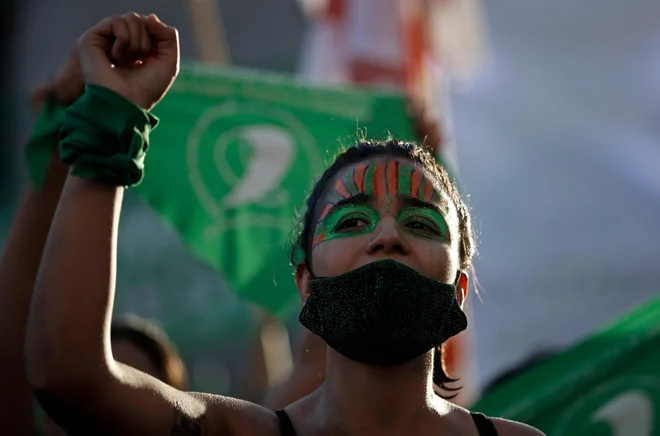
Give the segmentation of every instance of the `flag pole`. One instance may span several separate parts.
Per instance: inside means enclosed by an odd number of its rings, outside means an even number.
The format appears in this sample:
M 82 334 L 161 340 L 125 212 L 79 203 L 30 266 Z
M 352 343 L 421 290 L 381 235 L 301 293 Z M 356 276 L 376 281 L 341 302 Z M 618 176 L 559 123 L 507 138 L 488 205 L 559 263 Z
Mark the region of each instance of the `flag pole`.
M 231 61 L 221 17 L 220 8 L 216 0 L 188 0 L 188 6 L 199 59 L 205 63 L 211 63 L 223 65 L 230 65 Z
M 260 380 L 256 384 L 260 385 L 265 382 L 265 386 L 251 386 L 249 390 L 259 395 L 264 388 L 268 389 L 279 383 L 291 373 L 292 355 L 287 328 L 275 318 L 260 308 L 256 308 L 256 319 L 258 340 L 255 345 L 254 358 L 251 364 L 254 380 Z M 197 47 L 199 60 L 204 63 L 228 66 L 232 64 L 222 23 L 220 8 L 216 0 L 188 0 L 188 5 Z

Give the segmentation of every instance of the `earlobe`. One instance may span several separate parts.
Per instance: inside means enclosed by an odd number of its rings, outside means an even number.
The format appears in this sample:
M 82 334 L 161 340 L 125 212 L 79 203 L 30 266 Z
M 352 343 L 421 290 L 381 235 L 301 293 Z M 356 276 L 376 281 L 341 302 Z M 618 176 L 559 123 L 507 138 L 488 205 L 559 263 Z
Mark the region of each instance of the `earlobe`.
M 303 261 L 296 266 L 296 271 L 295 278 L 296 284 L 300 299 L 301 304 L 304 305 L 309 297 L 310 291 L 310 274 L 309 270 L 307 266 Z
M 469 278 L 467 274 L 463 271 L 459 271 L 458 276 L 456 282 L 456 288 L 457 298 L 459 303 L 462 307 L 467 297 L 468 291 L 469 282 Z

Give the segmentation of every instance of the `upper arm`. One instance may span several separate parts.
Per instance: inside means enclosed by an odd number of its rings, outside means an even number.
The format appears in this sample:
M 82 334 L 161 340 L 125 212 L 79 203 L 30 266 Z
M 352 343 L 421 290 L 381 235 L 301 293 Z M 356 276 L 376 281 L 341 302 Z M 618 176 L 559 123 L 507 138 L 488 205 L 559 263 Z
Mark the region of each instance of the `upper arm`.
M 498 432 L 499 436 L 545 436 L 545 434 L 539 430 L 535 428 L 525 424 L 500 418 L 490 418 Z
M 133 368 L 117 363 L 117 367 L 105 380 L 94 383 L 97 387 L 86 392 L 76 391 L 70 395 L 63 395 L 60 391 L 56 397 L 50 398 L 48 392 L 37 392 L 37 397 L 44 408 L 69 435 L 86 435 L 90 434 L 131 436 L 153 435 L 203 436 L 247 434 L 254 431 L 246 427 L 253 421 L 261 431 L 275 419 L 253 404 L 225 397 L 179 391 L 156 379 Z

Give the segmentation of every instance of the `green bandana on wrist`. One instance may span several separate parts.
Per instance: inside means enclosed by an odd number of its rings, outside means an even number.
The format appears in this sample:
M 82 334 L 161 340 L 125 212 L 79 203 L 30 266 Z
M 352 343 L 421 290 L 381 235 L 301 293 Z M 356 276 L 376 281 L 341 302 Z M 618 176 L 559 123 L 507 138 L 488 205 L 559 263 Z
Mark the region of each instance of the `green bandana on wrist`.
M 158 123 L 158 118 L 137 106 L 118 94 L 102 86 L 88 85 L 84 94 L 66 110 L 64 121 L 60 134 L 60 155 L 63 162 L 73 165 L 72 175 L 82 178 L 94 178 L 116 186 L 137 186 L 144 178 L 144 159 L 149 142 L 149 135 Z

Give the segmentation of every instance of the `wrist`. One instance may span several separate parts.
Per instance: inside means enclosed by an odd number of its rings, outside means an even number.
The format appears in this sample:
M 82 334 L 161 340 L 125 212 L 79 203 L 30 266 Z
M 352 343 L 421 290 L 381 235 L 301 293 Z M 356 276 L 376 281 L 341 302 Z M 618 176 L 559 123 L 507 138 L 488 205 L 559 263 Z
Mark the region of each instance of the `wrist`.
M 140 183 L 144 174 L 144 157 L 148 147 L 150 132 L 158 124 L 158 119 L 129 100 L 123 95 L 107 87 L 90 83 L 81 98 L 67 110 L 60 138 L 60 151 L 62 160 L 73 166 L 72 175 L 85 179 L 98 179 L 110 185 L 121 186 L 134 186 Z
M 86 86 L 84 94 L 92 98 L 99 111 L 103 111 L 105 116 L 112 116 L 118 114 L 122 117 L 125 117 L 127 122 L 134 124 L 141 130 L 146 126 L 150 124 L 157 125 L 158 119 L 149 113 L 149 109 L 145 109 L 146 106 L 142 100 L 131 95 L 127 95 L 104 85 L 91 83 Z

